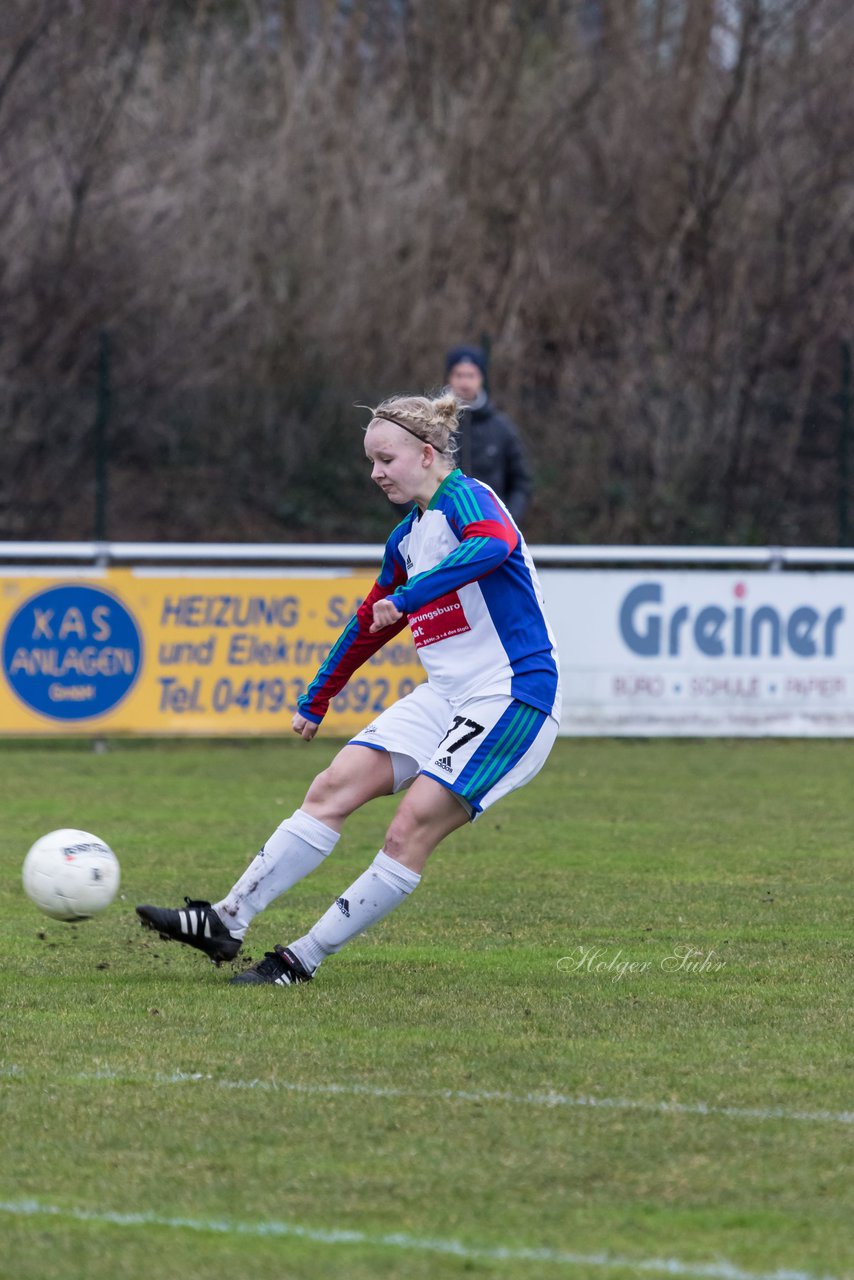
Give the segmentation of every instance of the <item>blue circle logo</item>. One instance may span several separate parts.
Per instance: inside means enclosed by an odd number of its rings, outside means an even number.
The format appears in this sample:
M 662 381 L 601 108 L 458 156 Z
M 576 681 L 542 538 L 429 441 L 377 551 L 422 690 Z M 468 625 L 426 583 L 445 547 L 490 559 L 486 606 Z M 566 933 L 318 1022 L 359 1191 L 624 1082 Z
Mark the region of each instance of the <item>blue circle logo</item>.
M 75 721 L 98 716 L 114 708 L 128 694 L 141 669 L 142 640 L 133 616 L 118 599 L 100 588 L 76 584 L 53 587 L 26 601 L 10 619 L 3 642 L 3 669 L 11 688 L 30 709 L 54 719 Z

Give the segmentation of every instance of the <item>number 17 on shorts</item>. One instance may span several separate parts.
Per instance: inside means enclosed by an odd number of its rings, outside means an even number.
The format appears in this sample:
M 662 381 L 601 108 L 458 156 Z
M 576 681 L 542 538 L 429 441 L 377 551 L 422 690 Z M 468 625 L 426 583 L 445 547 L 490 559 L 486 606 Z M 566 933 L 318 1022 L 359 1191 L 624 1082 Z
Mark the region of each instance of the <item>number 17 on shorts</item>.
M 455 709 L 448 728 L 422 772 L 440 782 L 466 801 L 476 815 L 505 795 L 524 785 L 538 773 L 548 756 L 557 734 L 557 722 L 544 712 L 527 704 L 505 697 L 477 698 Z

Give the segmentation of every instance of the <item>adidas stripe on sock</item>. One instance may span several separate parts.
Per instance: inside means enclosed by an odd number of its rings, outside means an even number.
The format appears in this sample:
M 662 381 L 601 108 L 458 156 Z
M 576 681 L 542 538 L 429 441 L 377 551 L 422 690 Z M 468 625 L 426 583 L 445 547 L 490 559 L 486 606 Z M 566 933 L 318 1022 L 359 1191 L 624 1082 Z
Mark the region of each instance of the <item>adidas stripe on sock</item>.
M 336 953 L 354 937 L 383 918 L 408 897 L 420 882 L 421 877 L 380 850 L 370 866 L 332 905 L 305 936 L 289 944 L 289 948 L 310 972 L 314 971 L 326 956 Z

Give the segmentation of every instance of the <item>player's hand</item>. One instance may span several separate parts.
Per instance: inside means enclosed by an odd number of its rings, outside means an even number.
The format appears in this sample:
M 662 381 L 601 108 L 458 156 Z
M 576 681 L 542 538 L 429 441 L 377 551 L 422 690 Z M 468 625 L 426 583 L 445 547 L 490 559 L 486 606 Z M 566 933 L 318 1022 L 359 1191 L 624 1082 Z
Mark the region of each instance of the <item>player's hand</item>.
M 370 629 L 370 633 L 375 633 L 397 622 L 404 615 L 388 599 L 377 601 L 373 606 L 373 621 Z
M 307 719 L 297 712 L 293 717 L 292 724 L 293 732 L 300 736 L 306 741 L 311 741 L 317 732 L 319 725 Z

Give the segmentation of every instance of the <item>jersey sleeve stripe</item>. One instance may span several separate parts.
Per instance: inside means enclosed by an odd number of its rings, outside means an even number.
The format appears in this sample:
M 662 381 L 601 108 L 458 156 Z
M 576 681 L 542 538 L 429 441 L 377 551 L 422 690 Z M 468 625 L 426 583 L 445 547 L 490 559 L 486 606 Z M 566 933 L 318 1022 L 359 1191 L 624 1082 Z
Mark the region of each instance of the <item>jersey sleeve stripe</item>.
M 487 538 L 472 538 L 460 543 L 458 547 L 442 560 L 440 565 L 416 575 L 407 582 L 406 593 L 421 586 L 449 568 L 465 564 L 472 560 L 487 544 Z
M 323 665 L 329 667 L 333 667 L 338 657 L 346 648 L 353 638 L 354 632 L 358 633 L 359 627 L 357 618 L 353 617 L 333 645 Z
M 465 542 L 473 537 L 482 536 L 497 538 L 505 543 L 512 551 L 518 545 L 519 539 L 518 533 L 514 526 L 506 519 L 501 521 L 484 519 L 466 526 L 463 536 Z
M 467 523 L 476 521 L 483 516 L 476 503 L 474 495 L 471 490 L 461 483 L 455 495 L 460 507 L 465 515 Z
M 485 537 L 476 537 L 463 541 L 436 566 L 412 577 L 405 587 L 394 594 L 400 602 L 398 606 L 410 616 L 432 600 L 474 582 L 495 570 L 507 558 L 508 548 L 502 539 Z
M 448 559 L 459 563 L 466 563 L 473 558 L 479 551 L 485 547 L 487 540 L 485 537 L 474 537 L 470 539 L 464 539 L 456 550 L 451 553 Z
M 476 537 L 471 539 L 465 539 L 444 561 L 444 565 L 455 564 L 460 565 L 465 564 L 474 559 L 487 545 L 488 539 L 484 537 Z
M 470 494 L 464 478 L 460 475 L 447 487 L 446 496 L 457 517 L 464 524 L 475 518 L 474 509 L 470 501 Z

